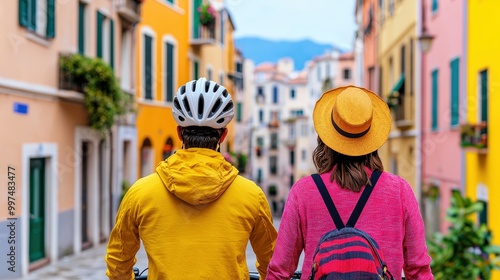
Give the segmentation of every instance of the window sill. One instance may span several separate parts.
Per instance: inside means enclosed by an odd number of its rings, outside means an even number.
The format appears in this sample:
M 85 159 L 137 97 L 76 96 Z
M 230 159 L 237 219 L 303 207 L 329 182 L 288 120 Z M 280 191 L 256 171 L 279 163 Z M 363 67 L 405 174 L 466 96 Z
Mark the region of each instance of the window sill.
M 50 47 L 51 41 L 48 39 L 32 31 L 28 30 L 26 34 L 26 37 L 27 39 L 36 43 L 47 48 Z

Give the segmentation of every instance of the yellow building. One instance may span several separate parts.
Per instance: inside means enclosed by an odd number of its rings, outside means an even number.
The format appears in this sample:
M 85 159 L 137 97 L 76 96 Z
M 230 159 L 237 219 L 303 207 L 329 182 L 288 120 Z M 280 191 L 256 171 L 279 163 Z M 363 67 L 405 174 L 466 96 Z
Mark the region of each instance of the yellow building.
M 500 60 L 498 53 L 500 46 L 500 38 L 490 35 L 500 27 L 500 22 L 491 20 L 500 11 L 500 2 L 493 0 L 485 0 L 481 1 L 469 1 L 468 8 L 467 57 L 468 61 L 467 74 L 467 91 L 466 110 L 468 123 L 476 133 L 476 138 L 471 141 L 474 148 L 468 148 L 466 155 L 466 195 L 474 200 L 482 201 L 486 207 L 484 211 L 478 217 L 480 223 L 485 223 L 492 231 L 494 244 L 500 244 L 500 205 L 494 201 L 500 197 L 498 169 L 500 154 L 497 137 L 500 137 L 500 112 L 491 109 L 500 105 L 500 100 L 497 96 L 500 91 Z M 500 279 L 500 273 L 495 272 L 492 279 Z
M 378 55 L 379 59 L 380 87 L 379 92 L 386 98 L 393 97 L 395 106 L 391 108 L 393 121 L 392 128 L 388 141 L 379 151 L 386 170 L 401 176 L 409 182 L 418 195 L 419 183 L 417 172 L 417 134 L 418 136 L 416 101 L 417 96 L 415 79 L 416 69 L 415 60 L 417 36 L 416 31 L 416 8 L 417 4 L 415 0 L 396 1 L 392 0 L 382 0 L 380 8 L 380 13 L 374 21 L 378 25 L 379 37 Z
M 137 27 L 137 36 L 138 46 L 136 54 L 137 71 L 136 84 L 136 98 L 138 102 L 138 116 L 137 120 L 139 160 L 138 173 L 140 177 L 150 174 L 159 162 L 163 160 L 182 146 L 176 131 L 177 125 L 172 116 L 171 109 L 173 97 L 179 86 L 191 80 L 201 77 L 206 77 L 224 85 L 232 92 L 232 82 L 225 78 L 234 70 L 234 47 L 232 33 L 234 29 L 230 16 L 224 7 L 222 1 L 203 2 L 199 0 L 166 0 L 164 1 L 144 1 L 141 13 L 142 20 Z M 216 20 L 212 23 L 205 26 L 200 23 L 200 6 L 209 4 L 214 11 Z M 232 133 L 227 137 L 232 140 Z M 227 145 L 223 145 L 222 150 L 226 149 Z

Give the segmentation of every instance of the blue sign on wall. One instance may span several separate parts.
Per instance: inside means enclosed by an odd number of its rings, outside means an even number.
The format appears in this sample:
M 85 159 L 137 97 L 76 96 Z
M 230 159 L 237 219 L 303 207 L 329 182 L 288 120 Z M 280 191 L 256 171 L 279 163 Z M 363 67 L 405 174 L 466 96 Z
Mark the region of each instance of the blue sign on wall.
M 28 104 L 21 103 L 15 102 L 13 108 L 14 112 L 20 114 L 24 115 L 28 114 Z

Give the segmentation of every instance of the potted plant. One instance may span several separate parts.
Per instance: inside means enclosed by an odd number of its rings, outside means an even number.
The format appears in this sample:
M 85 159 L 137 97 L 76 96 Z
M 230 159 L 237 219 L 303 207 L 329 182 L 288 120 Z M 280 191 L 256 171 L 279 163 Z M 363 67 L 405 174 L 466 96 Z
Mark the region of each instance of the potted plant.
M 200 23 L 204 26 L 211 26 L 215 24 L 216 16 L 216 12 L 214 8 L 208 3 L 199 6 L 198 9 L 199 15 L 199 19 Z

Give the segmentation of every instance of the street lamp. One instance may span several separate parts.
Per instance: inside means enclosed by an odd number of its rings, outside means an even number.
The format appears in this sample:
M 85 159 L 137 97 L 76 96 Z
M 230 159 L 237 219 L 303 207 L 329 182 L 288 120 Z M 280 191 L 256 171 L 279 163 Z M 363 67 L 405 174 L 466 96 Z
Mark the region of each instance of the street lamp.
M 425 3 L 426 0 L 422 0 L 422 30 L 421 34 L 418 38 L 422 52 L 426 53 L 427 52 L 428 52 L 431 46 L 434 36 L 428 33 L 427 31 L 425 17 L 426 14 Z

